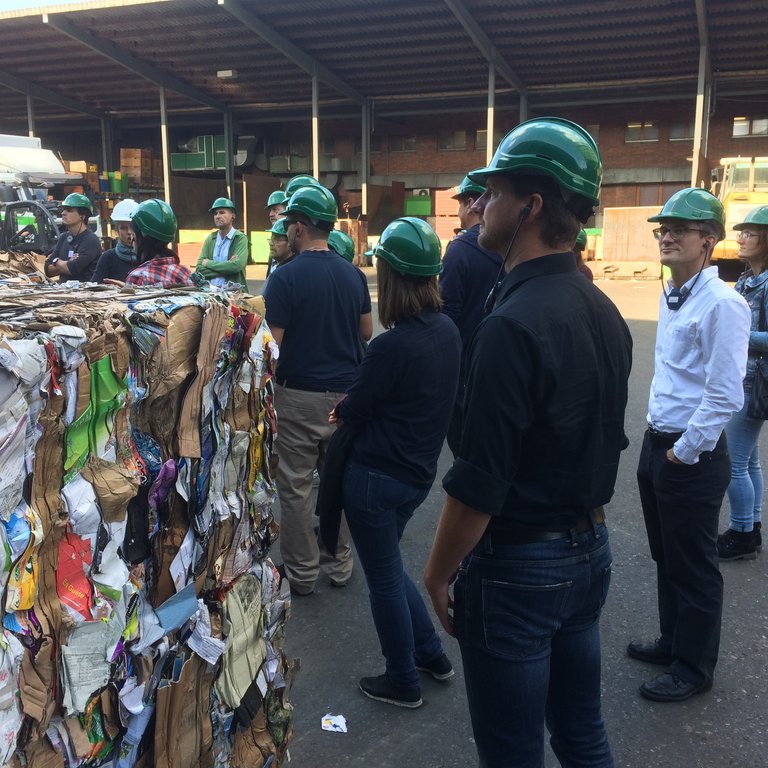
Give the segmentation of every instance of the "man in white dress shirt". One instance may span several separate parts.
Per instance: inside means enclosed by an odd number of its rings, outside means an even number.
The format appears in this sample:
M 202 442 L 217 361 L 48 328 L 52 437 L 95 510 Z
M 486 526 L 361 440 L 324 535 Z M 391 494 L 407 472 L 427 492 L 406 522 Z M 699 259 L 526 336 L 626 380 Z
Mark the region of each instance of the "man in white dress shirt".
M 744 299 L 719 279 L 717 268 L 709 265 L 713 248 L 724 235 L 724 212 L 719 200 L 701 188 L 688 188 L 675 193 L 658 214 L 648 220 L 660 224 L 654 233 L 659 242 L 661 263 L 671 270 L 671 281 L 661 297 L 655 354 L 655 367 L 649 400 L 648 421 L 637 472 L 639 489 L 651 555 L 657 566 L 660 636 L 654 641 L 632 641 L 626 650 L 630 657 L 666 667 L 663 673 L 640 686 L 641 695 L 654 701 L 677 702 L 710 689 L 718 656 L 723 590 L 716 546 L 719 510 L 732 472 L 723 429 L 733 413 L 741 409 L 750 325 L 750 311 Z

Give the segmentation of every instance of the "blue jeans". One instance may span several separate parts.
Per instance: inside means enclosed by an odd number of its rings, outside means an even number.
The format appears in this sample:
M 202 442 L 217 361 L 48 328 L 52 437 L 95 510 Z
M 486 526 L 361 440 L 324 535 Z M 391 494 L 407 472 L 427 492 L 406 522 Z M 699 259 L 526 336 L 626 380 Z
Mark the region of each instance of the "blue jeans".
M 434 660 L 443 653 L 442 645 L 423 600 L 412 580 L 404 571 L 399 545 L 405 526 L 415 510 L 428 495 L 429 488 L 412 486 L 364 466 L 350 463 L 345 470 L 344 485 L 344 508 L 351 535 L 368 584 L 371 610 L 385 660 L 387 676 L 392 684 L 404 688 L 420 687 L 416 665 Z
M 454 584 L 455 628 L 461 651 L 471 718 L 481 768 L 544 768 L 544 723 L 551 734 L 551 745 L 562 766 L 612 768 L 613 761 L 601 713 L 600 696 L 601 669 L 599 619 L 609 586 L 612 560 L 606 527 L 598 524 L 594 532 L 578 533 L 571 538 L 526 544 L 496 543 L 492 534 L 487 534 L 465 561 Z
M 750 395 L 746 393 L 744 405 L 741 410 L 733 415 L 725 430 L 732 467 L 731 480 L 727 490 L 730 507 L 730 518 L 729 527 L 735 531 L 747 532 L 752 530 L 754 523 L 761 521 L 761 511 L 764 482 L 760 464 L 758 440 L 764 421 L 747 417 Z

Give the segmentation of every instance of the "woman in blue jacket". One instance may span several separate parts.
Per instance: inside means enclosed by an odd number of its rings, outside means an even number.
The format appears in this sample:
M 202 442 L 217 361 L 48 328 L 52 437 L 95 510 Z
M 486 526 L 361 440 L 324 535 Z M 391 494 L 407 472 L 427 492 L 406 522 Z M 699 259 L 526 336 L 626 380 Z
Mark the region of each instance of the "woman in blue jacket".
M 730 508 L 729 528 L 718 537 L 717 547 L 720 560 L 754 559 L 761 548 L 761 512 L 764 483 L 760 464 L 758 439 L 764 420 L 752 418 L 748 415 L 758 357 L 768 356 L 768 327 L 765 320 L 768 307 L 768 205 L 750 211 L 743 222 L 733 228 L 739 232 L 739 258 L 746 262 L 747 268 L 734 287 L 747 301 L 751 308 L 752 320 L 746 374 L 744 382 L 745 399 L 742 409 L 733 415 L 726 429 L 727 442 L 732 464 L 732 477 L 727 491 Z

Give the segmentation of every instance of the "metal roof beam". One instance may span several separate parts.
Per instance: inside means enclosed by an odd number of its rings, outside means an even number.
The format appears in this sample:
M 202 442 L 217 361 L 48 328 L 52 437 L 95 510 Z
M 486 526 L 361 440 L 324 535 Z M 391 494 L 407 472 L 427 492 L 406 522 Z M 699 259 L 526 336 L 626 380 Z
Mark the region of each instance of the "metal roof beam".
M 468 35 L 489 63 L 494 64 L 497 72 L 501 75 L 520 93 L 524 93 L 527 89 L 519 78 L 506 62 L 501 54 L 463 4 L 461 0 L 444 0 L 445 3 L 464 28 Z
M 100 54 L 162 88 L 166 88 L 218 111 L 225 112 L 228 108 L 226 104 L 176 77 L 149 64 L 120 49 L 110 42 L 99 38 L 75 25 L 63 15 L 45 13 L 43 17 L 43 22 Z
M 0 84 L 31 97 L 62 107 L 68 110 L 82 113 L 98 119 L 103 118 L 105 113 L 64 95 L 23 79 L 4 70 L 0 70 Z
M 315 76 L 321 81 L 332 87 L 355 102 L 362 105 L 365 101 L 365 97 L 359 92 L 263 21 L 239 0 L 218 0 L 218 4 L 245 26 L 265 40 L 270 45 L 280 52 L 309 74 Z

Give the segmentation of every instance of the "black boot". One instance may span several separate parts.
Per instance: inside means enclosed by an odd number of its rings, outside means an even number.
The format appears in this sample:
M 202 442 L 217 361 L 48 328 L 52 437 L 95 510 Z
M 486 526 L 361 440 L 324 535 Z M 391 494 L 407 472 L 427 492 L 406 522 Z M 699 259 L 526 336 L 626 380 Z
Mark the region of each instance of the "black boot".
M 753 540 L 755 545 L 755 549 L 758 553 L 762 551 L 761 522 L 755 522 L 753 526 Z
M 756 548 L 753 531 L 745 532 L 739 532 L 729 528 L 722 534 L 718 536 L 717 545 L 718 554 L 721 561 L 728 561 L 741 559 L 750 560 L 756 558 Z

